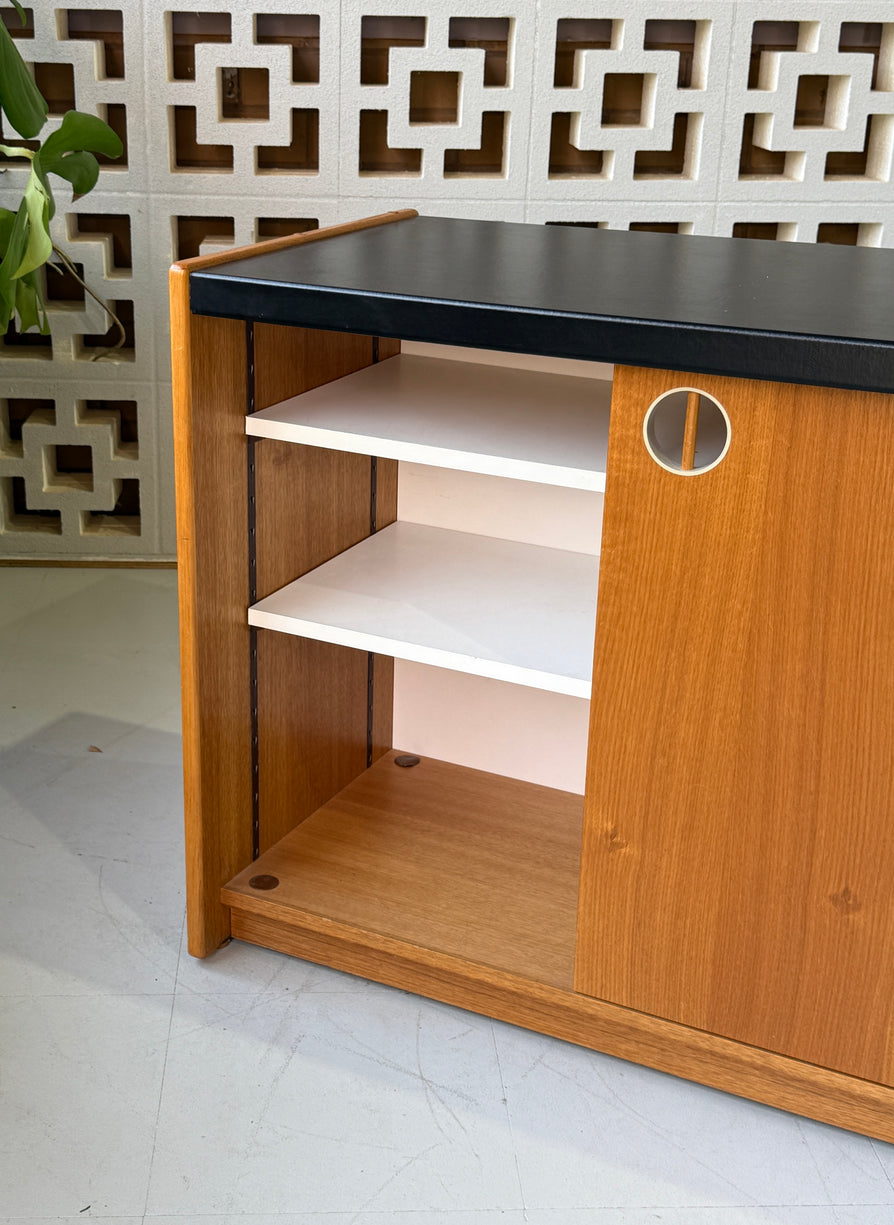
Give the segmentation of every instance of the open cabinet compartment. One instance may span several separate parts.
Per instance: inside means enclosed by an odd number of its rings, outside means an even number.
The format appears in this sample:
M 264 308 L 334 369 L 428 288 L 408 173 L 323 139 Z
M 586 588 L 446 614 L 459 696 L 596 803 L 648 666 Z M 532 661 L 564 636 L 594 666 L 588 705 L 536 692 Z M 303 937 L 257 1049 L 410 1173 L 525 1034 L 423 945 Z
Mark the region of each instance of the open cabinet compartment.
M 384 519 L 398 518 L 252 605 L 247 618 L 257 632 L 259 661 L 269 647 L 277 653 L 276 685 L 289 653 L 303 654 L 298 638 L 330 645 L 360 673 L 367 668 L 368 693 L 353 692 L 355 728 L 374 707 L 383 677 L 385 706 L 392 688 L 392 657 L 499 683 L 505 705 L 521 702 L 535 721 L 538 713 L 522 686 L 577 700 L 582 779 L 586 714 L 590 690 L 610 383 L 577 362 L 575 374 L 526 370 L 464 359 L 462 350 L 449 356 L 398 354 L 246 417 L 246 431 L 255 449 L 286 442 L 274 471 L 268 464 L 265 476 L 317 500 L 298 475 L 310 446 L 369 461 L 370 503 Z M 235 927 L 273 915 L 299 935 L 340 924 L 353 940 L 385 937 L 399 943 L 408 959 L 428 950 L 567 990 L 572 988 L 583 795 L 451 762 L 406 754 L 411 745 L 375 745 L 369 717 L 364 771 L 228 882 L 222 893 Z M 260 666 L 257 729 L 259 747 L 268 738 L 264 664 Z M 314 674 L 320 693 L 306 673 L 303 683 L 310 705 L 326 706 L 327 675 Z M 531 482 L 539 488 L 542 520 L 533 526 L 524 523 Z M 530 542 L 531 536 L 582 543 L 587 553 Z M 256 477 L 253 488 L 259 515 L 272 492 Z M 540 755 L 549 754 L 549 727 L 530 736 Z M 266 770 L 260 768 L 258 806 L 264 810 Z M 380 502 L 379 475 L 387 463 L 386 500 Z M 467 530 L 450 530 L 451 512 Z M 513 540 L 484 533 L 509 530 Z

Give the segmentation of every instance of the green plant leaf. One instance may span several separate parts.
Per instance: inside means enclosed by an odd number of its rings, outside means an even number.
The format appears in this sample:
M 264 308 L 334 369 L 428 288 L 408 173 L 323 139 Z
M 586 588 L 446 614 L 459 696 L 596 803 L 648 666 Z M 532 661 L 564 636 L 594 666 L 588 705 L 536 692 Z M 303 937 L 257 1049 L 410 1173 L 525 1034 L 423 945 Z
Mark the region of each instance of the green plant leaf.
M 27 25 L 27 16 L 25 10 L 18 0 L 11 0 L 11 2 L 17 11 L 20 17 L 23 26 Z
M 51 186 L 42 162 L 42 152 L 38 151 L 34 155 L 32 162 L 32 174 L 37 178 L 40 188 L 47 199 L 47 221 L 51 220 L 55 212 L 55 202 Z
M 4 334 L 15 311 L 16 281 L 0 282 L 0 328 Z
M 30 171 L 18 210 L 0 209 L 0 334 L 6 331 L 12 318 L 18 313 L 23 331 L 33 327 L 49 332 L 41 270 L 53 252 L 49 226 L 55 207 L 49 176 L 54 173 L 67 180 L 77 195 L 88 193 L 96 184 L 100 169 L 94 153 L 117 157 L 124 151 L 121 140 L 111 128 L 99 118 L 72 110 L 36 151 L 0 143 L 0 154 L 30 161 Z M 38 137 L 48 118 L 48 108 L 5 24 L 0 21 L 0 107 L 16 133 L 28 140 Z M 19 0 L 11 0 L 24 25 L 27 17 Z
M 49 231 L 49 198 L 39 177 L 33 169 L 22 200 L 27 210 L 30 224 L 26 252 L 16 274 L 20 277 L 42 266 L 52 255 L 52 242 Z
M 0 20 L 0 104 L 14 130 L 21 136 L 27 139 L 35 137 L 43 127 L 48 117 L 48 105 L 38 89 L 4 23 Z
M 44 335 L 50 332 L 39 265 L 30 271 L 21 271 L 29 254 L 29 242 L 32 232 L 31 214 L 24 198 L 18 211 L 14 213 L 7 209 L 0 209 L 0 335 L 6 331 L 12 318 L 18 313 L 21 332 L 37 325 Z M 40 192 L 33 193 L 39 201 Z
M 17 290 L 17 281 L 14 274 L 25 252 L 27 239 L 27 212 L 23 202 L 15 214 L 4 245 L 1 252 L 2 258 L 0 265 L 0 319 L 5 333 L 11 319 L 14 315 Z M 4 229 L 8 221 L 4 216 Z
M 54 160 L 50 167 L 46 167 L 43 154 L 41 156 L 41 163 L 44 168 L 64 178 L 70 182 L 76 194 L 85 194 L 95 186 L 99 175 L 100 166 L 92 153 L 85 151 L 76 151 Z
M 26 234 L 24 251 L 19 264 L 11 274 L 15 280 L 42 266 L 52 254 L 52 242 L 49 232 L 49 200 L 44 186 L 32 163 L 32 171 L 24 192 L 20 212 L 24 211 L 26 215 Z
M 15 224 L 16 214 L 8 209 L 0 208 L 0 260 L 2 260 L 7 248 L 14 224 Z
M 37 273 L 33 272 L 17 280 L 16 285 L 15 308 L 20 320 L 20 331 L 24 332 L 36 326 L 42 334 L 48 334 L 50 330 L 43 295 L 43 288 Z
M 95 116 L 75 111 L 68 111 L 64 116 L 60 127 L 47 138 L 41 150 L 41 158 L 46 172 L 58 173 L 56 162 L 66 154 L 75 151 L 88 151 L 114 157 L 120 156 L 123 150 L 122 142 L 115 132 L 102 120 Z
M 15 301 L 16 311 L 19 317 L 19 331 L 24 332 L 35 326 L 40 326 L 40 317 L 33 288 L 21 279 L 16 282 L 16 297 Z
M 3 258 L 0 262 L 0 286 L 13 280 L 17 269 L 23 259 L 27 244 L 28 214 L 23 200 L 15 214 L 5 247 L 0 254 Z

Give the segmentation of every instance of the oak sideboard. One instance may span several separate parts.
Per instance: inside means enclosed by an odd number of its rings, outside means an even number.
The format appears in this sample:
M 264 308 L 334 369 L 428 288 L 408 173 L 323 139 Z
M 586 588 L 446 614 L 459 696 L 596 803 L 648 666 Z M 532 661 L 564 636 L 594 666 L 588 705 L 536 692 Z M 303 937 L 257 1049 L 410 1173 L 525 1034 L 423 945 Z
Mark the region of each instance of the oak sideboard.
M 182 262 L 171 273 L 184 729 L 189 949 L 201 958 L 234 937 L 349 971 L 892 1142 L 894 1135 L 894 251 L 424 217 L 409 210 Z M 475 677 L 509 695 L 557 695 L 585 711 L 580 787 L 560 787 L 425 754 L 392 735 L 396 666 Z M 401 472 L 467 473 L 528 499 L 544 489 L 604 500 L 604 520 L 584 549 L 511 530 L 459 530 L 400 517 Z M 557 735 L 549 715 L 524 723 L 533 745 Z M 612 363 L 611 380 L 590 377 L 582 363 Z M 485 364 L 480 350 L 510 356 Z

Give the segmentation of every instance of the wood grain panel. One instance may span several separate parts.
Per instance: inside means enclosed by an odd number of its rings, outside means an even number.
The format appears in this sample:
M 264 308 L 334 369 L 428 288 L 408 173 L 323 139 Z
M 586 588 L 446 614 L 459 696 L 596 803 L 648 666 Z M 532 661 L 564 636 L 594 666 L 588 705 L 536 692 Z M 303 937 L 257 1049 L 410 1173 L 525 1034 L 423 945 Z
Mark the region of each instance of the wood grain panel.
M 389 753 L 238 876 L 226 888 L 223 895 L 233 907 L 265 915 L 270 905 L 299 917 L 308 914 L 374 931 L 554 985 L 571 987 L 583 803 L 580 796 L 427 758 L 414 767 L 400 768 Z M 270 874 L 281 881 L 277 890 L 259 893 L 249 883 L 257 873 Z
M 260 850 L 268 848 L 367 767 L 368 665 L 367 653 L 268 631 L 258 631 Z M 260 598 L 368 536 L 370 524 L 370 458 L 260 439 L 256 444 L 258 569 L 258 594 Z
M 172 337 L 184 757 L 188 935 L 191 954 L 205 956 L 229 937 L 229 913 L 219 900 L 219 885 L 247 861 L 251 853 L 251 778 L 249 680 L 249 633 L 245 618 L 248 595 L 248 562 L 246 528 L 246 472 L 244 422 L 246 399 L 245 327 L 241 322 L 190 315 L 187 273 L 174 268 L 171 275 Z
M 894 844 L 889 831 L 894 784 L 894 501 L 888 492 L 894 456 L 894 397 L 621 368 L 615 377 L 599 596 L 576 986 L 590 995 L 870 1080 L 891 1084 L 894 1017 Z M 704 389 L 725 405 L 732 424 L 732 445 L 719 467 L 694 477 L 665 472 L 649 458 L 642 441 L 642 417 L 658 393 L 686 384 Z
M 370 457 L 266 439 L 255 439 L 257 559 L 257 595 L 259 600 L 365 538 L 370 532 Z
M 170 275 L 181 633 L 189 949 L 194 956 L 206 956 L 229 937 L 229 913 L 219 900 L 219 889 L 252 855 L 252 803 L 250 638 L 245 615 L 249 600 L 247 447 L 244 432 L 248 375 L 244 322 L 193 316 L 189 306 L 189 273 L 261 253 L 414 217 L 416 210 L 403 210 L 176 263 Z M 261 327 L 256 329 L 264 368 L 259 378 L 261 395 L 290 394 L 356 369 L 372 360 L 372 340 L 367 337 L 343 336 L 331 341 L 315 332 L 312 346 L 288 330 Z M 386 666 L 382 669 L 381 699 L 391 705 Z M 276 567 L 275 550 L 266 549 L 268 581 Z M 366 740 L 366 689 L 364 668 L 363 735 Z M 383 728 L 389 726 L 390 713 L 377 714 L 377 718 Z
M 367 767 L 368 703 L 368 657 L 366 653 L 260 630 L 258 640 L 260 849 L 267 849 Z M 369 536 L 371 525 L 371 458 L 260 438 L 255 443 L 257 594 L 259 599 Z M 373 361 L 373 337 L 258 324 L 254 325 L 255 407 L 261 408 L 360 369 Z M 381 656 L 375 667 L 373 717 L 377 754 L 390 744 L 393 663 Z M 396 514 L 396 465 L 378 464 L 377 520 L 392 522 Z
M 894 1090 L 564 990 L 468 963 L 464 960 L 322 919 L 297 926 L 272 913 L 267 917 L 234 910 L 232 931 L 235 937 L 391 985 L 713 1087 L 894 1143 Z
M 255 409 L 260 410 L 291 396 L 324 384 L 372 364 L 375 338 L 369 336 L 260 323 L 254 323 L 255 374 Z
M 682 448 L 681 467 L 683 471 L 691 471 L 695 465 L 696 444 L 698 425 L 700 398 L 697 392 L 689 392 L 687 399 L 687 405 L 684 426 L 684 432 Z
M 367 653 L 260 629 L 258 633 L 259 729 L 259 844 L 261 854 L 367 768 L 367 706 L 368 680 Z
M 416 217 L 419 213 L 414 209 L 403 209 L 338 224 L 316 230 L 276 237 L 261 242 L 198 256 L 180 261 L 173 266 L 186 272 L 208 269 L 246 258 L 266 254 L 291 247 L 328 239 L 343 234 Z
M 390 357 L 399 354 L 401 350 L 401 341 L 396 338 L 379 337 L 378 342 L 378 360 L 385 360 Z

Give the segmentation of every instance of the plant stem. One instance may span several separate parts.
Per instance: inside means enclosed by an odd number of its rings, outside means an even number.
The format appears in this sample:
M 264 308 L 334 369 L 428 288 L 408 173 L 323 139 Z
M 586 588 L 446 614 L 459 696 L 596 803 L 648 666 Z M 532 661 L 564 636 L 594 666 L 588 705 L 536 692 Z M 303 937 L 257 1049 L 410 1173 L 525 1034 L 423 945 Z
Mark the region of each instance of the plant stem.
M 94 292 L 79 274 L 73 262 L 63 250 L 53 243 L 53 250 L 63 265 L 82 287 L 102 308 L 117 328 L 119 333 L 117 341 L 112 345 L 102 350 L 90 359 L 95 362 L 102 359 L 121 348 L 125 344 L 126 334 L 124 326 L 107 301 Z M 61 271 L 56 264 L 48 265 L 61 275 Z

